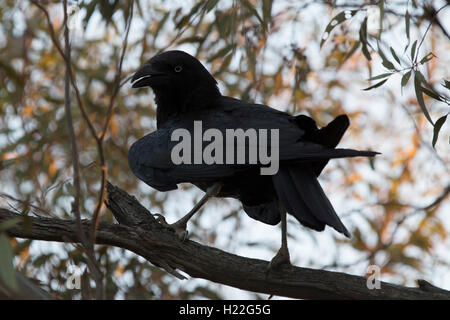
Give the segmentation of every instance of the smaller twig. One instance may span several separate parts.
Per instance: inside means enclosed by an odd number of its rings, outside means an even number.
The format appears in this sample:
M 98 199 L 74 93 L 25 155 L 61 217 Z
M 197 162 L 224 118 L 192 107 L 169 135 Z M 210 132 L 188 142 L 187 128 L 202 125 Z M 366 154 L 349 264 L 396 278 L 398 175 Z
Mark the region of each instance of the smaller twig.
M 17 202 L 26 207 L 29 207 L 41 212 L 48 216 L 54 217 L 54 215 L 49 211 L 43 208 L 32 204 L 31 202 L 20 199 L 17 198 L 5 193 L 0 193 L 0 197 L 9 199 L 10 200 Z
M 81 96 L 76 80 L 76 76 L 72 69 L 72 65 L 69 60 L 70 66 L 69 70 L 70 72 L 70 78 L 73 89 L 74 88 L 77 100 L 78 106 L 81 112 L 83 117 L 87 124 L 92 136 L 97 140 L 97 136 L 96 131 L 87 113 L 83 102 Z M 47 9 L 43 6 L 36 0 L 31 0 L 31 2 L 37 6 L 45 15 L 50 35 L 52 42 L 57 49 L 63 59 L 67 62 L 66 56 L 59 41 L 57 37 Z
M 415 210 L 410 213 L 405 215 L 396 221 L 396 224 L 394 229 L 391 234 L 389 242 L 385 243 L 383 246 L 387 248 L 393 244 L 395 236 L 405 221 L 415 215 L 422 212 L 427 211 L 440 204 L 450 193 L 450 185 L 449 183 L 444 189 L 442 193 L 434 200 L 429 204 L 425 206 L 421 207 L 415 208 Z
M 96 232 L 101 211 L 103 207 L 106 197 L 107 170 L 103 148 L 103 143 L 112 117 L 114 102 L 115 104 L 115 99 L 120 89 L 120 84 L 123 62 L 127 47 L 130 28 L 133 16 L 134 0 L 131 0 L 129 6 L 129 14 L 127 18 L 125 36 L 123 42 L 121 54 L 117 67 L 113 89 L 108 107 L 106 119 L 101 133 L 97 139 L 98 149 L 100 159 L 101 177 L 101 183 L 98 202 L 92 218 L 92 230 L 91 230 L 92 246 L 95 242 Z
M 63 53 L 65 58 L 66 66 L 65 83 L 64 106 L 65 110 L 66 124 L 68 128 L 70 142 L 71 146 L 72 160 L 73 174 L 75 191 L 74 200 L 72 204 L 72 210 L 76 218 L 77 232 L 80 240 L 82 244 L 86 245 L 87 242 L 82 229 L 80 209 L 81 193 L 79 159 L 78 150 L 71 109 L 70 92 L 70 68 L 71 52 L 68 27 L 67 22 L 68 18 L 67 13 L 67 1 L 64 0 L 63 4 L 64 8 L 64 36 L 65 48 Z
M 419 128 L 413 115 L 407 107 L 402 103 L 400 105 L 407 115 L 408 115 L 412 122 L 417 135 L 418 135 L 421 145 L 424 145 L 431 153 L 444 167 L 445 168 L 447 168 L 447 163 L 443 160 L 432 146 L 424 140 L 421 133 Z
M 430 22 L 417 48 L 417 53 L 414 60 L 414 63 L 417 63 L 417 61 L 419 54 L 418 54 L 421 47 L 424 41 L 429 30 L 433 24 L 434 23 L 434 19 L 436 18 L 438 13 L 443 9 L 449 5 L 450 4 L 446 4 L 444 5 L 436 11 L 435 12 L 431 12 L 433 13 L 429 20 L 430 20 Z
M 108 107 L 106 120 L 104 124 L 103 129 L 100 135 L 100 140 L 103 141 L 107 131 L 112 115 L 113 108 L 115 100 L 120 88 L 120 86 L 122 71 L 123 62 L 127 48 L 128 44 L 128 38 L 130 30 L 131 23 L 133 18 L 134 0 L 131 0 L 129 7 L 129 15 L 127 18 L 125 30 L 125 36 L 123 42 L 121 54 L 119 61 L 117 65 L 116 72 L 113 89 Z

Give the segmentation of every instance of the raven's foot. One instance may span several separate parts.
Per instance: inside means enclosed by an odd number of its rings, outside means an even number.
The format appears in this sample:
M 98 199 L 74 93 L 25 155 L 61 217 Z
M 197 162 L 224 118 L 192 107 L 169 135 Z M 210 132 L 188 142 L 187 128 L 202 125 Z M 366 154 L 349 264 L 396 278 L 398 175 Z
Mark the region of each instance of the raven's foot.
M 154 214 L 156 221 L 165 227 L 173 230 L 180 240 L 183 242 L 187 239 L 188 233 L 186 226 L 186 223 L 183 221 L 178 221 L 172 224 L 167 223 L 163 215 L 158 214 Z
M 269 272 L 273 270 L 278 270 L 280 266 L 285 265 L 291 265 L 290 260 L 290 255 L 288 250 L 287 247 L 281 247 L 278 252 L 269 263 L 267 270 Z
M 179 239 L 183 242 L 186 241 L 187 237 L 188 237 L 188 233 L 186 225 L 187 224 L 183 221 L 179 221 L 175 223 L 169 225 L 170 228 L 174 230 Z

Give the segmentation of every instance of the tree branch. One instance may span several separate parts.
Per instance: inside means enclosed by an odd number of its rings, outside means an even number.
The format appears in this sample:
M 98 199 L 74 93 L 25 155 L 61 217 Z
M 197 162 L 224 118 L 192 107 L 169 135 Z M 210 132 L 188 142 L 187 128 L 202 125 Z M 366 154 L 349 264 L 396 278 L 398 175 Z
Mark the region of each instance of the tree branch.
M 143 257 L 153 264 L 164 269 L 178 278 L 184 278 L 177 270 L 184 272 L 192 277 L 205 279 L 245 290 L 300 299 L 450 299 L 450 292 L 437 288 L 426 282 L 421 280 L 418 288 L 407 287 L 381 282 L 381 289 L 367 289 L 367 278 L 342 273 L 291 266 L 282 266 L 279 271 L 267 272 L 268 261 L 246 258 L 232 254 L 188 240 L 182 243 L 172 230 L 166 228 L 157 222 L 149 212 L 134 198 L 119 188 L 107 183 L 108 199 L 106 204 L 120 224 L 99 223 L 96 243 L 125 248 Z M 19 224 L 8 230 L 9 236 L 58 242 L 77 241 L 75 221 L 50 218 L 29 218 L 32 222 L 32 228 Z M 0 222 L 21 216 L 6 209 L 0 209 Z M 85 230 L 89 230 L 90 222 L 84 220 Z

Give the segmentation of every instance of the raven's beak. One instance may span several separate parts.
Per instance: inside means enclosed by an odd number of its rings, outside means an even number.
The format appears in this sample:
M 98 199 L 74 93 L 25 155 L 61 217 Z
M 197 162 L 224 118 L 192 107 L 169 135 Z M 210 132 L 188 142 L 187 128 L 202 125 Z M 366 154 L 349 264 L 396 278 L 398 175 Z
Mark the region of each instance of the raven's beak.
M 138 88 L 147 86 L 151 86 L 151 85 L 153 78 L 163 75 L 165 74 L 163 73 L 152 70 L 151 65 L 147 64 L 140 69 L 135 73 L 131 80 L 132 84 L 132 88 Z

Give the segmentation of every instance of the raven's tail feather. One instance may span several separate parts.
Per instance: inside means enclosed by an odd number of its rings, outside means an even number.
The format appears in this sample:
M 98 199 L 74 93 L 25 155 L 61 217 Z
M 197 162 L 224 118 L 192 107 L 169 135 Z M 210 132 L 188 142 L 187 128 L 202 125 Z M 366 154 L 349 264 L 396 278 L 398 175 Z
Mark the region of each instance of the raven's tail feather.
M 274 185 L 280 200 L 285 207 L 288 213 L 294 216 L 301 224 L 318 231 L 324 230 L 326 224 L 349 238 L 350 234 L 339 218 L 316 178 L 315 174 L 311 165 L 294 165 L 280 168 L 277 174 L 273 176 Z
M 313 149 L 309 150 L 305 148 L 301 152 L 296 154 L 290 159 L 286 156 L 284 161 L 285 163 L 289 163 L 293 165 L 303 163 L 308 163 L 321 161 L 325 160 L 342 158 L 353 157 L 361 157 L 359 156 L 367 157 L 371 157 L 376 156 L 380 152 L 368 151 L 362 151 L 351 149 L 335 148 L 337 149 L 325 149 L 319 150 Z
M 304 139 L 330 148 L 335 148 L 343 136 L 345 132 L 349 127 L 350 123 L 348 116 L 344 115 L 338 116 L 324 127 L 319 129 L 313 119 L 307 116 L 303 115 L 296 116 L 296 120 L 300 128 L 306 131 L 305 132 Z
M 280 215 L 279 207 L 276 201 L 271 201 L 273 202 L 263 203 L 264 204 L 250 206 L 243 203 L 243 208 L 249 217 L 270 225 L 275 225 L 279 223 L 281 218 Z
M 350 124 L 349 117 L 345 115 L 341 115 L 337 117 L 326 126 L 316 131 L 314 137 L 317 142 L 318 143 L 329 148 L 335 148 L 343 136 L 345 132 L 348 128 Z M 318 161 L 313 164 L 313 170 L 318 177 L 322 171 L 327 164 L 329 160 L 321 160 L 323 161 Z

